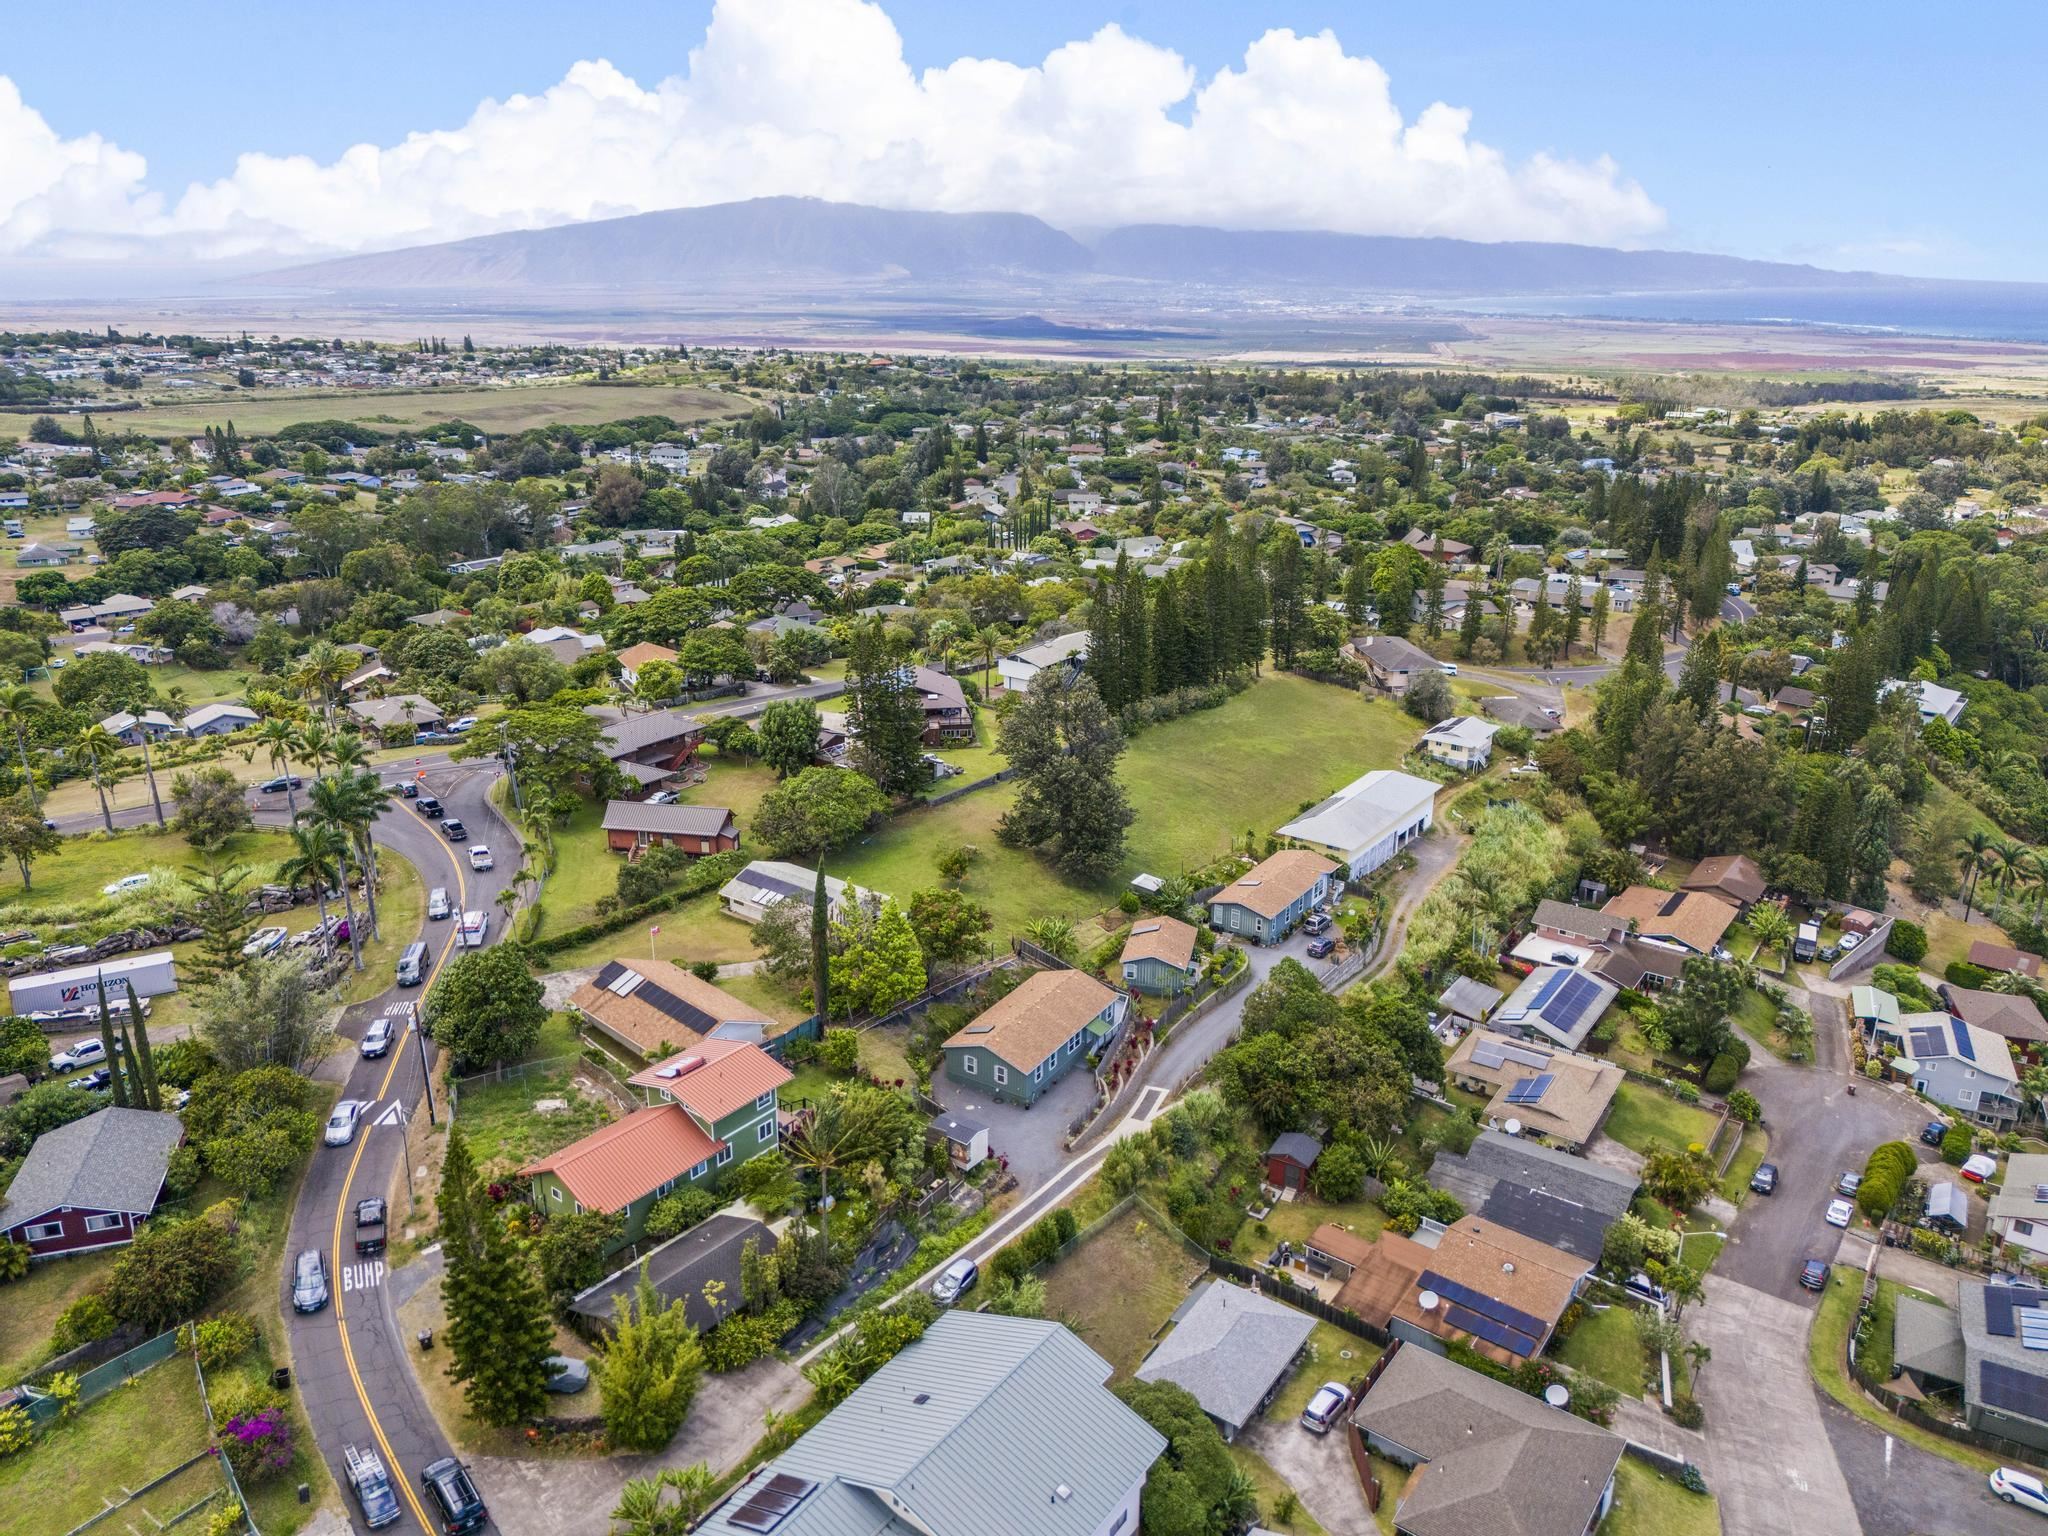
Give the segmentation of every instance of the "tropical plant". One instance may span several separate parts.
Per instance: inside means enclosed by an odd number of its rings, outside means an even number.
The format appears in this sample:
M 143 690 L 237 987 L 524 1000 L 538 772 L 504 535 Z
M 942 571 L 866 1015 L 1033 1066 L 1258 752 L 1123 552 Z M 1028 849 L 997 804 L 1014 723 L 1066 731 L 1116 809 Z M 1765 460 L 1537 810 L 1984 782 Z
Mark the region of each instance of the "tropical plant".
M 0 724 L 12 729 L 32 809 L 39 816 L 41 810 L 27 737 L 27 727 L 32 721 L 50 708 L 50 703 L 24 683 L 0 687 Z
M 87 763 L 90 777 L 99 798 L 105 830 L 111 833 L 114 829 L 105 783 L 105 765 L 119 752 L 120 742 L 102 725 L 96 723 L 84 728 L 75 739 L 74 748 Z

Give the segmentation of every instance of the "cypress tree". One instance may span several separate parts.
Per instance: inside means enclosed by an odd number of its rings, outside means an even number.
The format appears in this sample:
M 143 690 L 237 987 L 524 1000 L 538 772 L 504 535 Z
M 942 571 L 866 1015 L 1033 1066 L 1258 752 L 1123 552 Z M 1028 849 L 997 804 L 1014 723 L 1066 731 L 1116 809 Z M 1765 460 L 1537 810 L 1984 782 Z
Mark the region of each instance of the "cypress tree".
M 1126 701 L 1121 651 L 1121 629 L 1116 618 L 1116 585 L 1113 579 L 1103 578 L 1097 580 L 1091 615 L 1087 671 L 1095 680 L 1106 707 L 1114 714 Z
M 129 1012 L 129 1026 L 132 1031 L 140 1096 L 148 1109 L 162 1110 L 162 1098 L 143 1015 L 132 981 L 126 981 L 125 985 Z
M 468 1411 L 482 1423 L 502 1428 L 537 1417 L 546 1409 L 546 1360 L 552 1348 L 552 1328 L 540 1282 L 528 1258 L 487 1205 L 480 1179 L 458 1126 L 451 1127 L 440 1198 L 445 1270 L 441 1288 L 449 1319 L 447 1337 L 453 1361 L 449 1375 L 463 1385 Z
M 1458 648 L 1461 657 L 1469 658 L 1477 641 L 1481 638 L 1484 615 L 1484 599 L 1479 591 L 1468 589 L 1460 620 Z
M 1153 585 L 1153 609 L 1150 622 L 1150 634 L 1152 653 L 1151 669 L 1155 686 L 1161 693 L 1168 693 L 1190 684 L 1187 662 L 1188 637 L 1181 609 L 1178 573 L 1171 571 Z
M 814 1010 L 821 1020 L 830 1017 L 829 958 L 828 946 L 829 930 L 829 903 L 821 849 L 814 890 L 811 918 L 811 963 Z
M 125 1065 L 119 1052 L 106 997 L 104 975 L 100 975 L 98 993 L 98 1013 L 99 1031 L 108 1070 L 113 1105 L 126 1108 L 129 1103 L 125 1078 Z
M 1150 669 L 1146 580 L 1140 571 L 1130 563 L 1126 555 L 1120 552 L 1117 573 L 1118 599 L 1116 616 L 1126 702 L 1134 702 L 1150 695 L 1154 689 Z

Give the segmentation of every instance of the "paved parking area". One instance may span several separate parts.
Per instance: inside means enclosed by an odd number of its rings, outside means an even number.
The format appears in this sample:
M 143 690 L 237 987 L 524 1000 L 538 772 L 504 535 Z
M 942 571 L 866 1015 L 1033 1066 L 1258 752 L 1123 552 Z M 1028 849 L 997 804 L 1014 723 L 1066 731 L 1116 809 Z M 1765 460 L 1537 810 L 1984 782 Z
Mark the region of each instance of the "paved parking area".
M 1300 1498 L 1303 1505 L 1330 1536 L 1378 1536 L 1378 1527 L 1366 1504 L 1341 1434 L 1314 1435 L 1292 1420 L 1278 1421 L 1266 1416 L 1245 1432 L 1241 1443 L 1267 1461 Z

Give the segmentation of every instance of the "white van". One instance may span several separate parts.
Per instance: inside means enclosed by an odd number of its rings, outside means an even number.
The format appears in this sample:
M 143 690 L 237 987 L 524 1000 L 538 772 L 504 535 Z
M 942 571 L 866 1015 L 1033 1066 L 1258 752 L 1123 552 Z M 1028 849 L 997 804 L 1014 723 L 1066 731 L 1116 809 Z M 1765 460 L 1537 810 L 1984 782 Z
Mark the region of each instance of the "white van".
M 418 986 L 423 982 L 428 949 L 424 943 L 416 940 L 404 950 L 397 967 L 396 981 L 402 987 Z
M 488 926 L 488 913 L 479 909 L 463 912 L 460 924 L 459 943 L 463 948 L 479 948 L 484 945 Z

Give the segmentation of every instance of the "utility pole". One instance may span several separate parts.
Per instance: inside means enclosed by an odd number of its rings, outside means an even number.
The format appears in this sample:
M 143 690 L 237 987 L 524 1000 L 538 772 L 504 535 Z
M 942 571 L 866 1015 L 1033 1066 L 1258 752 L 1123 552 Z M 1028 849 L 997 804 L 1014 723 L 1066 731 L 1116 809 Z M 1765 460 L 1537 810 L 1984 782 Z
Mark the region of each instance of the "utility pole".
M 431 1072 L 423 1028 L 416 1006 L 412 1011 L 411 1026 L 416 1040 L 423 1073 L 423 1086 L 430 1126 L 437 1125 L 431 1085 Z

